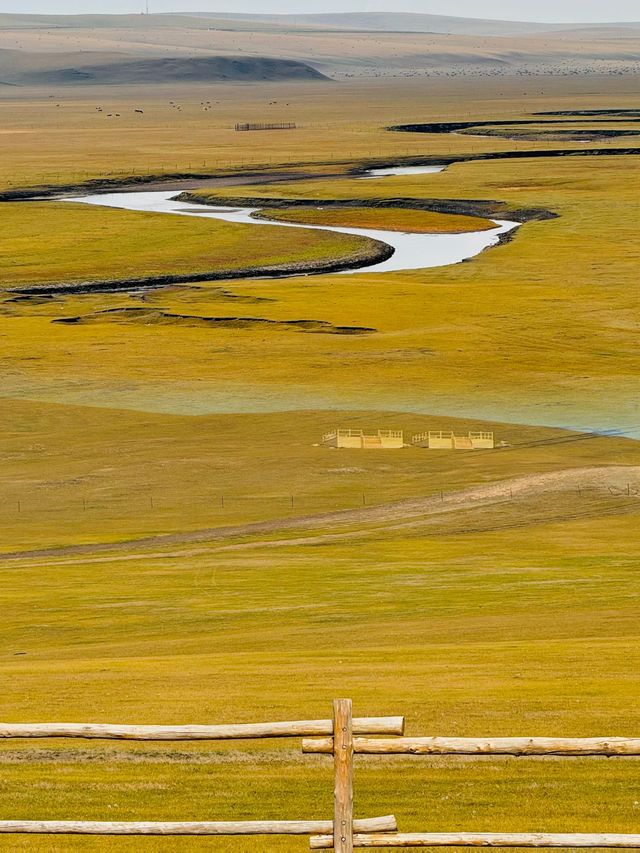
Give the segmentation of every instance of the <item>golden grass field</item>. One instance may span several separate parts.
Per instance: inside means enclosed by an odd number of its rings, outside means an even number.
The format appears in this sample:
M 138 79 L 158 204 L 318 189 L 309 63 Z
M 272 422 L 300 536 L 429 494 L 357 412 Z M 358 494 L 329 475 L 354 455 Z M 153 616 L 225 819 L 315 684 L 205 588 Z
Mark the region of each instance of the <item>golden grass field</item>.
M 0 260 L 3 270 L 3 287 L 14 289 L 31 285 L 162 277 L 172 273 L 180 275 L 199 274 L 225 269 L 245 268 L 256 262 L 268 266 L 294 261 L 307 262 L 331 261 L 336 257 L 358 257 L 368 242 L 361 238 L 338 234 L 300 231 L 293 252 L 289 234 L 282 229 L 271 228 L 253 229 L 249 227 L 149 213 L 136 213 L 77 204 L 44 202 L 6 204 L 1 212 L 3 226 L 0 241 Z M 57 224 L 51 233 L 46 233 L 52 216 Z M 34 254 L 34 245 L 40 250 Z
M 226 170 L 301 162 L 341 164 L 368 158 L 457 153 L 557 147 L 558 143 L 530 142 L 451 135 L 394 134 L 386 132 L 385 126 L 420 121 L 528 118 L 532 112 L 548 109 L 575 109 L 578 104 L 596 108 L 634 107 L 637 81 L 633 75 L 617 77 L 509 77 L 482 83 L 482 95 L 476 98 L 478 86 L 473 80 L 453 79 L 428 81 L 428 101 L 425 104 L 425 81 L 385 79 L 335 84 L 265 84 L 249 87 L 228 84 L 216 86 L 93 87 L 89 90 L 61 89 L 52 96 L 48 89 L 24 91 L 11 87 L 2 90 L 2 132 L 0 136 L 0 191 L 25 185 L 60 184 L 97 177 Z M 297 131 L 273 133 L 237 133 L 232 129 L 237 121 L 296 121 Z M 581 149 L 584 143 L 564 142 L 562 148 Z M 615 139 L 597 147 L 620 147 Z M 211 101 L 213 109 L 205 112 L 202 104 Z M 133 112 L 142 107 L 144 115 Z
M 488 230 L 495 227 L 491 221 L 480 217 L 451 214 L 441 214 L 424 211 L 389 209 L 353 208 L 346 210 L 335 210 L 319 207 L 317 208 L 285 208 L 280 210 L 266 209 L 262 212 L 267 219 L 290 221 L 305 224 L 330 225 L 340 227 L 349 227 L 366 228 L 414 233 L 461 233 Z
M 637 623 L 634 534 L 638 516 L 553 523 L 471 535 L 365 534 L 350 543 L 310 547 L 249 543 L 225 550 L 214 543 L 198 548 L 7 562 L 4 575 L 9 589 L 5 677 L 20 687 L 21 703 L 5 693 L 4 716 L 13 719 L 85 719 L 180 722 L 322 715 L 333 695 L 353 695 L 360 713 L 407 712 L 410 733 L 590 735 L 633 732 L 637 714 Z M 203 746 L 166 748 L 35 743 L 3 747 L 3 816 L 142 818 L 320 816 L 330 812 L 330 769 L 322 758 L 300 758 L 293 746 L 220 748 Z M 357 810 L 364 815 L 394 810 L 407 829 L 635 829 L 637 761 L 453 761 L 361 759 L 357 767 Z M 131 849 L 265 850 L 265 840 L 13 840 L 1 844 L 6 850 Z M 269 840 L 267 849 L 304 850 L 305 840 Z
M 535 110 L 635 106 L 629 77 L 487 81 L 480 97 L 468 81 L 435 81 L 429 91 L 410 80 L 341 84 L 339 100 L 329 88 L 220 86 L 216 119 L 198 109 L 204 90 L 116 90 L 100 94 L 104 108 L 118 107 L 123 119 L 106 128 L 86 93 L 6 92 L 0 101 L 0 183 L 3 190 L 138 173 L 220 171 L 296 165 L 303 180 L 210 187 L 214 196 L 328 200 L 363 200 L 354 217 L 383 215 L 365 203 L 402 198 L 500 201 L 504 212 L 533 207 L 553 211 L 559 218 L 523 224 L 511 241 L 457 266 L 401 273 L 209 282 L 153 290 L 15 299 L 18 286 L 235 265 L 357 251 L 358 242 L 326 233 L 259 228 L 44 202 L 0 205 L 2 420 L 0 443 L 2 587 L 0 718 L 26 722 L 64 720 L 157 723 L 204 723 L 326 716 L 332 697 L 352 696 L 358 714 L 405 714 L 410 735 L 635 735 L 638 717 L 638 443 L 637 373 L 638 155 L 457 163 L 441 174 L 361 181 L 345 173 L 364 160 L 552 148 L 561 143 L 385 132 L 386 124 L 457 117 L 524 117 Z M 296 743 L 176 746 L 5 742 L 0 749 L 0 818 L 192 819 L 328 817 L 332 808 L 330 759 L 299 756 Z M 640 768 L 636 761 L 362 759 L 357 762 L 356 810 L 362 816 L 395 812 L 403 830 L 633 831 L 637 828 Z M 405 429 L 407 435 L 431 428 L 491 428 L 512 447 L 494 453 L 362 452 L 316 448 L 322 434 L 335 426 Z M 302 851 L 306 839 L 115 839 L 6 837 L 1 851 Z M 303 128 L 289 135 L 234 134 L 233 120 L 258 120 L 295 114 Z M 393 502 L 440 496 L 445 507 L 404 518 Z M 379 507 L 380 516 L 358 515 L 294 526 L 299 516 Z M 299 330 L 298 320 L 375 330 L 358 336 Z M 473 501 L 465 493 L 517 480 L 516 493 Z M 211 328 L 196 321 L 208 317 L 274 322 Z M 578 435 L 576 427 L 626 431 L 629 435 Z M 626 142 L 560 144 L 566 149 L 626 146 Z M 179 117 L 167 101 L 179 99 L 186 103 Z M 133 118 L 138 104 L 145 104 L 144 123 Z M 408 212 L 400 211 L 394 224 L 406 228 Z M 51 321 L 85 317 L 76 325 Z

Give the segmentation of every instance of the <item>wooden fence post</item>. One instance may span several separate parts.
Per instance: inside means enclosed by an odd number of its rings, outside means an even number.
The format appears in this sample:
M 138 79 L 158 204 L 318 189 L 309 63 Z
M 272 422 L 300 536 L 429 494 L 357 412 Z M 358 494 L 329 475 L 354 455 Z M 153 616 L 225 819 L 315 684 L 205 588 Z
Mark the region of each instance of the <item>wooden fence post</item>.
M 353 766 L 354 762 L 352 700 L 334 700 L 333 709 L 333 742 L 335 778 L 333 840 L 335 853 L 353 853 Z

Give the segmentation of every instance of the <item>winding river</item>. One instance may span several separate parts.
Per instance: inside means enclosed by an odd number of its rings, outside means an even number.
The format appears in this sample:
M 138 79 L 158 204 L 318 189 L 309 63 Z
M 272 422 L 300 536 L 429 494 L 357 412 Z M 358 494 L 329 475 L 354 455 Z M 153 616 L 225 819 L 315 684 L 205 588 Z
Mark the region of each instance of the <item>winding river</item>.
M 340 274 L 356 274 L 363 271 L 380 273 L 446 266 L 466 260 L 497 244 L 502 235 L 518 227 L 520 223 L 502 220 L 494 220 L 496 228 L 484 231 L 455 234 L 432 234 L 314 225 L 264 220 L 254 216 L 261 208 L 217 207 L 190 203 L 177 200 L 175 191 L 142 192 L 129 192 L 100 194 L 69 198 L 65 201 L 131 210 L 217 219 L 235 223 L 259 226 L 302 228 L 362 236 L 390 245 L 395 251 L 389 259 L 375 264 L 342 271 Z M 376 178 L 412 174 L 431 174 L 445 170 L 443 166 L 416 166 L 372 170 L 363 174 L 362 178 Z
M 398 166 L 387 168 L 376 168 L 365 171 L 359 178 L 366 179 L 407 175 L 434 174 L 445 171 L 447 167 L 443 165 L 428 165 L 424 166 L 410 166 L 402 167 Z

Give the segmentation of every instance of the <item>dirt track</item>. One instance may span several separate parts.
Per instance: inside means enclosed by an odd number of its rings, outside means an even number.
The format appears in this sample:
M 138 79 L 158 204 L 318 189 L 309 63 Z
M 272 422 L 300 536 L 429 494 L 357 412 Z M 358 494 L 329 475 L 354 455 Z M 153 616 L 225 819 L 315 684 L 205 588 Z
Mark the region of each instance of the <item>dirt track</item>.
M 547 493 L 573 492 L 595 487 L 607 490 L 614 496 L 628 493 L 640 502 L 640 466 L 605 466 L 568 469 L 563 471 L 523 476 L 452 492 L 415 498 L 353 510 L 345 510 L 295 518 L 286 518 L 254 523 L 153 536 L 113 543 L 82 544 L 0 554 L 0 558 L 7 560 L 37 557 L 56 557 L 113 552 L 206 542 L 222 542 L 226 540 L 297 531 L 313 531 L 320 533 L 327 528 L 357 526 L 361 535 L 369 525 L 403 526 L 408 522 L 489 505 L 516 498 L 531 498 Z M 313 543 L 314 537 L 286 541 L 292 544 Z

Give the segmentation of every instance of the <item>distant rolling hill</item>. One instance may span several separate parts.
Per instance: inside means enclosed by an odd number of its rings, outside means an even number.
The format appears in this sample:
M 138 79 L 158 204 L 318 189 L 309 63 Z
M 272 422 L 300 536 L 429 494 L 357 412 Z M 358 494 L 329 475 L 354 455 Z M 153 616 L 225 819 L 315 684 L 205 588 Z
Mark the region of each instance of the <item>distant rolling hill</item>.
M 561 23 L 525 22 L 455 17 L 429 14 L 397 13 L 357 13 L 274 15 L 255 15 L 228 13 L 205 13 L 193 12 L 189 16 L 241 23 L 245 28 L 249 22 L 292 27 L 300 26 L 304 27 L 389 32 L 404 32 L 483 36 L 517 36 L 568 31 L 589 33 L 592 29 L 640 29 L 640 22 L 617 23 Z
M 525 36 L 562 32 L 583 33 L 586 38 L 599 30 L 607 32 L 640 31 L 640 22 L 562 23 L 528 22 L 457 17 L 419 13 L 385 13 L 367 12 L 316 14 L 244 14 L 228 12 L 194 12 L 148 14 L 92 15 L 87 14 L 67 15 L 43 15 L 12 13 L 0 13 L 0 30 L 57 29 L 76 30 L 174 28 L 198 30 L 213 28 L 262 31 L 329 30 L 443 34 L 473 36 Z
M 105 85 L 171 83 L 206 83 L 218 81 L 318 81 L 325 76 L 338 80 L 383 77 L 594 74 L 601 75 L 640 74 L 640 23 L 579 25 L 526 23 L 417 14 L 364 13 L 256 16 L 196 12 L 188 14 L 86 15 L 40 15 L 0 14 L 0 83 L 17 85 Z
M 132 14 L 78 14 L 72 15 L 0 13 L 0 30 L 47 29 L 115 29 L 119 28 L 134 29 L 147 29 L 151 26 L 171 28 L 180 27 L 199 29 L 206 29 L 208 25 L 203 16 L 190 17 L 177 14 L 156 14 L 152 15 Z
M 36 54 L 19 51 L 0 50 L 0 81 L 5 84 L 46 86 L 51 85 L 118 85 L 178 82 L 273 81 L 325 81 L 329 79 L 312 67 L 299 61 L 256 56 L 252 57 L 227 57 L 223 56 L 142 58 L 84 52 L 61 54 Z

